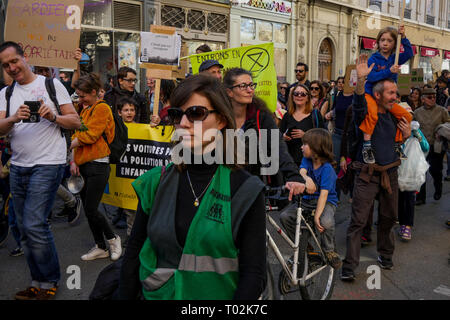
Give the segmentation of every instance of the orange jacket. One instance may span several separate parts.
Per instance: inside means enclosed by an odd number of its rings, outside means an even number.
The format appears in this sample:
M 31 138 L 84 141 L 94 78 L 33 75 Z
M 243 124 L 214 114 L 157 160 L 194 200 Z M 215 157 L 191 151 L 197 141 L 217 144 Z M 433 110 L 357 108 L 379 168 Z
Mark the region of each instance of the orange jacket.
M 103 132 L 105 132 L 109 144 L 113 141 L 115 132 L 115 125 L 111 109 L 103 100 L 101 100 L 96 102 L 93 106 L 83 109 L 80 115 L 84 124 L 89 129 L 85 131 L 76 131 L 71 140 L 78 138 L 81 146 L 74 149 L 74 160 L 77 165 L 81 165 L 88 162 L 108 156 L 110 152 L 108 145 L 102 136 Z

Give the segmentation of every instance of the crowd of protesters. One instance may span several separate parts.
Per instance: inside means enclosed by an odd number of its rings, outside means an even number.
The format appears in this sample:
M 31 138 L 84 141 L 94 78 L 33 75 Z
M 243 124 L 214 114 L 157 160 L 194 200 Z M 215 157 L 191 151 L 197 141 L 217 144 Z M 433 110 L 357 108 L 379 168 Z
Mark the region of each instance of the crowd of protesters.
M 397 170 L 401 163 L 414 155 L 404 153 L 407 142 L 417 138 L 428 163 L 434 186 L 433 198 L 437 201 L 442 198 L 443 180 L 450 181 L 449 149 L 450 99 L 450 72 L 444 70 L 434 84 L 411 88 L 409 96 L 399 96 L 396 84 L 399 67 L 392 62 L 398 35 L 406 51 L 400 55 L 400 65 L 411 58 L 412 52 L 404 28 L 380 30 L 377 40 L 379 51 L 369 58 L 361 54 L 356 65 L 358 80 L 354 92 L 344 92 L 344 76 L 331 81 L 309 80 L 307 63 L 299 62 L 295 69 L 296 83 L 279 82 L 276 110 L 254 95 L 257 84 L 248 70 L 234 67 L 223 74 L 223 65 L 217 60 L 206 60 L 200 65 L 199 74 L 179 81 L 161 79 L 160 94 L 155 94 L 155 79 L 146 77 L 147 90 L 142 94 L 137 91 L 138 72 L 132 68 L 122 67 L 103 84 L 97 74 L 84 72 L 81 48 L 74 53 L 79 66 L 73 74 L 52 68 L 28 65 L 21 47 L 12 41 L 0 44 L 0 57 L 5 83 L 0 95 L 0 134 L 6 137 L 2 139 L 0 174 L 4 211 L 8 211 L 8 221 L 0 221 L 0 226 L 10 226 L 17 245 L 10 256 L 25 255 L 31 277 L 30 286 L 14 294 L 17 300 L 47 300 L 55 297 L 61 278 L 59 260 L 50 226 L 55 198 L 60 197 L 64 203 L 63 215 L 72 226 L 78 219 L 83 208 L 92 234 L 93 247 L 79 258 L 86 261 L 104 258 L 122 261 L 119 285 L 114 297 L 125 299 L 258 299 L 266 284 L 266 260 L 264 198 L 263 184 L 284 185 L 289 191 L 289 198 L 303 192 L 305 199 L 317 201 L 314 222 L 331 267 L 341 270 L 341 280 L 355 280 L 361 247 L 372 242 L 375 202 L 378 201 L 377 238 L 378 263 L 384 270 L 394 267 L 394 226 L 398 219 L 400 240 L 411 241 L 414 222 L 414 206 L 426 203 L 426 183 L 417 190 L 400 191 Z M 187 163 L 154 168 L 134 181 L 133 186 L 139 199 L 137 210 L 119 209 L 112 222 L 98 209 L 110 174 L 111 146 L 118 132 L 117 121 L 158 126 L 172 125 L 185 131 L 184 136 L 194 137 L 194 121 L 201 121 L 203 130 L 237 129 L 244 135 L 249 130 L 279 131 L 279 173 L 269 176 L 261 175 L 262 163 L 241 165 L 197 164 Z M 346 252 L 339 255 L 335 246 L 335 216 L 342 192 L 350 194 L 351 218 L 347 231 Z M 183 147 L 196 149 L 208 155 L 231 150 L 215 150 L 216 145 L 206 140 L 182 139 Z M 292 238 L 295 220 L 292 204 L 280 211 L 281 223 Z M 66 182 L 72 177 L 83 177 L 82 191 L 72 192 Z M 127 229 L 127 245 L 114 231 L 114 227 Z M 212 51 L 206 44 L 197 48 L 196 54 Z M 257 146 L 273 153 L 270 138 L 265 146 Z M 446 174 L 442 173 L 445 156 L 447 160 Z M 32 109 L 33 102 L 38 102 L 37 110 Z

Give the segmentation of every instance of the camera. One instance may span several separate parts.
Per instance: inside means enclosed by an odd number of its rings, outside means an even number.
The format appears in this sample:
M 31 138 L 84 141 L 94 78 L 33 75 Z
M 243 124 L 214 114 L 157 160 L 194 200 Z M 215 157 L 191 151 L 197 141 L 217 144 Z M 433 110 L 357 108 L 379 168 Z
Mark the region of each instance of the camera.
M 41 105 L 39 101 L 25 101 L 24 104 L 28 106 L 30 110 L 30 117 L 27 119 L 21 120 L 25 123 L 35 123 L 40 122 L 40 116 L 38 110 L 39 112 L 40 105 Z

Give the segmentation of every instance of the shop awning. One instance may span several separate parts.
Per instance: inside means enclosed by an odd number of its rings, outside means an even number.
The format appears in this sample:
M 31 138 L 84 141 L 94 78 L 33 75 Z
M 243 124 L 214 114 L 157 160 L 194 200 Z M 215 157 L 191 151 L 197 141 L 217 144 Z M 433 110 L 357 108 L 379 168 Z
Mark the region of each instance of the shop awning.
M 450 59 L 450 51 L 448 51 L 444 50 L 444 59 Z
M 437 49 L 425 47 L 421 47 L 421 56 L 426 57 L 433 57 L 439 55 L 439 50 Z
M 374 50 L 375 50 L 376 46 L 376 39 L 362 37 L 362 45 L 363 49 Z M 417 46 L 412 45 L 412 47 L 414 55 L 417 53 Z M 404 51 L 403 45 L 401 45 L 400 48 L 400 53 L 403 53 Z
M 376 39 L 374 39 L 362 37 L 362 46 L 364 49 L 373 50 L 376 48 Z

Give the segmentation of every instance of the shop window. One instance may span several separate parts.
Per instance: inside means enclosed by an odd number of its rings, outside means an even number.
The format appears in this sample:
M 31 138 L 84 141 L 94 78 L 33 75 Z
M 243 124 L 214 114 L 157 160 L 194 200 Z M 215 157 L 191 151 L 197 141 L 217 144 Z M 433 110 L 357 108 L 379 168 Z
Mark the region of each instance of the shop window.
M 226 16 L 221 14 L 209 13 L 208 16 L 208 21 L 207 26 L 208 24 L 208 29 L 210 32 L 226 34 L 228 31 L 228 21 Z
M 102 27 L 112 27 L 112 0 L 107 0 L 105 1 L 92 1 L 88 3 L 85 3 L 84 8 L 82 20 L 82 24 L 85 25 L 95 26 Z
M 450 70 L 450 59 L 445 59 L 444 61 L 443 59 L 442 66 L 441 70 Z
M 140 31 L 141 29 L 141 5 L 139 4 L 128 3 L 124 2 L 114 1 L 114 28 L 129 30 L 133 30 Z
M 204 44 L 206 44 L 210 47 L 212 51 L 222 50 L 225 49 L 225 44 L 221 42 L 202 41 L 194 40 L 188 40 L 187 39 L 186 44 L 188 51 L 187 55 L 192 55 L 196 54 L 196 49 L 200 46 Z
M 274 42 L 279 43 L 287 43 L 287 25 L 283 24 L 275 23 L 273 23 L 274 35 Z
M 162 25 L 175 27 L 178 28 L 183 28 L 185 23 L 185 13 L 183 9 L 178 7 L 166 6 L 162 6 L 161 11 L 161 21 Z
M 278 82 L 279 81 L 285 81 L 286 79 L 287 65 L 287 50 L 283 48 L 274 48 L 274 55 L 276 58 L 274 62 Z
M 272 41 L 273 34 L 272 23 L 268 22 L 261 21 L 257 20 L 258 36 L 258 40 L 263 41 Z
M 189 10 L 187 17 L 188 25 L 190 29 L 195 30 L 201 31 L 205 29 L 206 23 L 206 18 L 202 11 L 193 10 Z
M 431 62 L 431 58 L 429 57 L 420 57 L 419 62 L 419 68 L 423 68 L 424 72 L 424 81 L 426 82 L 433 79 Z
M 256 38 L 256 24 L 255 19 L 241 18 L 241 41 L 250 40 L 255 40 Z

